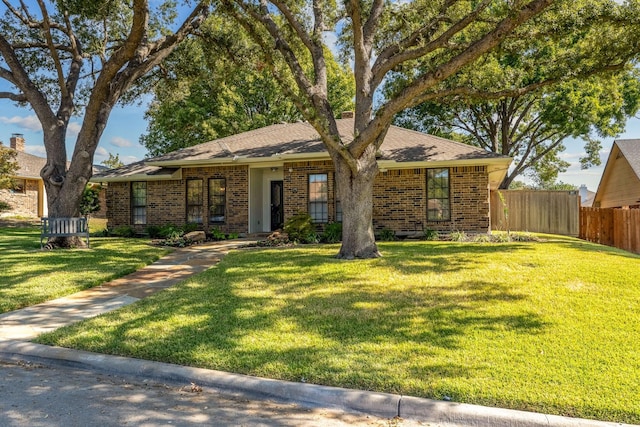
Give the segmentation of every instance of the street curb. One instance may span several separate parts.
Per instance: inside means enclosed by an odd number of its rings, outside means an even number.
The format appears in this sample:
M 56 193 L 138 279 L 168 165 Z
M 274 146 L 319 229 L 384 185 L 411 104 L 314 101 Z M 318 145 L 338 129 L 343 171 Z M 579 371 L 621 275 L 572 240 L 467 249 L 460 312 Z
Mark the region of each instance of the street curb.
M 455 424 L 463 426 L 490 427 L 623 427 L 632 425 L 557 416 L 528 412 L 441 401 L 414 397 L 276 380 L 158 362 L 88 352 L 18 341 L 0 341 L 0 359 L 7 361 L 23 361 L 88 369 L 119 375 L 127 375 L 162 381 L 193 383 L 223 391 L 260 399 L 269 398 L 314 407 L 324 407 L 365 413 L 388 418 L 398 417 L 432 423 Z

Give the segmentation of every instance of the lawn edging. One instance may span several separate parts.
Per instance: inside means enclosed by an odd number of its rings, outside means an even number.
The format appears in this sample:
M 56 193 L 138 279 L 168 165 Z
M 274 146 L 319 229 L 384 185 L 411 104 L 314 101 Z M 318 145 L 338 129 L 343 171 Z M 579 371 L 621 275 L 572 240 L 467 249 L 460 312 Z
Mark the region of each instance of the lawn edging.
M 26 342 L 6 340 L 0 342 L 0 359 L 7 361 L 37 363 L 64 366 L 103 372 L 109 374 L 137 377 L 147 379 L 199 385 L 230 393 L 258 399 L 273 399 L 313 407 L 333 408 L 348 411 L 355 411 L 390 418 L 397 417 L 433 423 L 450 423 L 480 427 L 544 427 L 593 427 L 632 426 L 627 424 L 566 417 L 521 411 L 383 393 L 277 380 L 145 360 L 102 354 Z

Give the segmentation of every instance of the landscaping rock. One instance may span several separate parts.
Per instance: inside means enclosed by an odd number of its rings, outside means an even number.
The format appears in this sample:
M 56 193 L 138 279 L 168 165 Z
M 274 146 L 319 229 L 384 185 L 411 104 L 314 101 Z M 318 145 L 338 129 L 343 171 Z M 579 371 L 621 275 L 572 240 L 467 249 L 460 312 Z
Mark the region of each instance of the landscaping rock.
M 201 242 L 206 240 L 206 235 L 204 231 L 193 231 L 184 235 L 184 238 L 190 241 L 195 242 Z

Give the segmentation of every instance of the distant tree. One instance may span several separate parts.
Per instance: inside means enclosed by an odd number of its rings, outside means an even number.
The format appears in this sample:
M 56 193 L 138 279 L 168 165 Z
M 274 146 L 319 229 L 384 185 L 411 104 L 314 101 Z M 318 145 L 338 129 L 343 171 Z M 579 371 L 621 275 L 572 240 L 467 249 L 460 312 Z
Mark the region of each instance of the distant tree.
M 295 104 L 281 89 L 269 68 L 260 58 L 257 46 L 236 23 L 218 16 L 210 16 L 199 29 L 196 37 L 189 40 L 179 46 L 166 61 L 161 73 L 155 75 L 160 78 L 154 89 L 154 99 L 146 113 L 148 124 L 147 133 L 139 139 L 151 155 L 159 155 L 203 142 L 280 122 L 292 122 L 304 119 Z M 326 51 L 328 73 L 329 101 L 336 111 L 353 110 L 354 82 L 348 67 L 335 61 L 331 53 Z
M 119 158 L 119 154 L 117 152 L 114 156 L 112 153 L 109 153 L 109 157 L 106 159 L 102 161 L 102 164 L 108 168 L 112 169 L 118 168 L 125 165 L 124 164 Z
M 187 15 L 181 24 L 173 25 L 178 12 L 176 1 L 171 0 L 157 1 L 150 4 L 148 0 L 119 0 L 97 1 L 69 0 L 45 1 L 2 0 L 0 7 L 0 77 L 9 89 L 0 93 L 0 98 L 26 105 L 33 109 L 42 126 L 47 161 L 41 173 L 46 191 L 49 215 L 53 217 L 73 217 L 78 215 L 83 191 L 91 176 L 94 155 L 112 110 L 116 103 L 133 98 L 146 88 L 141 79 L 161 63 L 175 47 L 199 26 L 207 12 L 209 2 L 185 3 Z M 66 143 L 69 121 L 73 115 L 82 116 L 82 126 L 76 138 L 71 161 L 67 162 Z M 78 246 L 84 244 L 80 238 L 61 237 L 50 240 L 57 246 Z
M 631 65 L 619 70 L 625 62 L 613 63 L 603 59 L 584 71 L 584 76 L 561 81 L 524 94 L 509 94 L 497 99 L 481 99 L 463 96 L 448 97 L 421 104 L 403 112 L 396 118 L 396 124 L 461 141 L 495 153 L 514 157 L 513 165 L 499 187 L 505 189 L 519 176 L 528 175 L 543 185 L 555 182 L 560 172 L 565 172 L 569 165 L 561 156 L 565 149 L 564 142 L 569 138 L 584 140 L 584 156 L 580 159 L 583 169 L 600 163 L 601 137 L 615 137 L 622 132 L 628 119 L 636 114 L 640 108 L 640 73 Z M 514 59 L 512 51 L 500 50 L 490 57 L 480 69 L 469 69 L 458 75 L 457 79 L 480 88 L 498 68 L 505 85 L 522 86 L 544 72 L 550 62 L 557 61 L 558 49 L 556 40 L 550 40 L 544 57 L 529 61 L 520 58 Z M 566 49 L 580 50 L 580 43 Z M 579 52 L 571 52 L 572 57 Z
M 99 196 L 102 189 L 100 185 L 87 185 L 84 190 L 80 204 L 80 213 L 86 217 L 92 213 L 99 211 L 101 207 L 100 202 Z
M 18 170 L 19 166 L 16 160 L 16 151 L 4 146 L 3 147 L 0 142 L 0 189 L 13 188 L 13 178 Z

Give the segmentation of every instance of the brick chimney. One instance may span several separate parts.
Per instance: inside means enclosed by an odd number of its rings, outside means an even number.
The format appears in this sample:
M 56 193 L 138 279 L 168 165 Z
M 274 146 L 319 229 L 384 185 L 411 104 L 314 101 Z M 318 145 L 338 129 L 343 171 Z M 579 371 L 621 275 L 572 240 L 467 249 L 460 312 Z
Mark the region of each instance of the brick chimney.
M 25 141 L 23 135 L 24 134 L 21 134 L 13 133 L 10 139 L 10 147 L 15 150 L 19 152 L 24 152 L 25 145 Z

